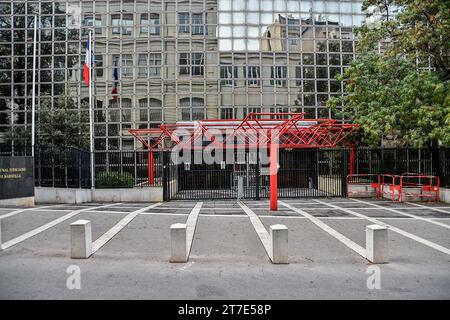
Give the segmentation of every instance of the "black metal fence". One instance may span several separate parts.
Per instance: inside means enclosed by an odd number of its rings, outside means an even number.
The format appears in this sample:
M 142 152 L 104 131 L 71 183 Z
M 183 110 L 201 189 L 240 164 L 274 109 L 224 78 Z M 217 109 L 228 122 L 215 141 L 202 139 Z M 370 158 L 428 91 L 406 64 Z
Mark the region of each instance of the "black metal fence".
M 72 147 L 35 147 L 34 169 L 35 175 L 35 185 L 45 187 L 89 188 L 91 186 L 90 177 L 90 152 Z M 32 156 L 32 151 L 31 146 L 27 145 L 13 146 L 5 144 L 0 144 L 0 156 Z
M 403 148 L 361 148 L 355 150 L 355 174 L 377 174 L 384 173 L 400 175 L 407 173 L 435 175 L 440 178 L 441 186 L 450 186 L 450 148 L 423 149 Z
M 90 177 L 90 153 L 86 151 L 71 147 L 66 147 L 64 148 L 36 148 L 35 153 L 35 185 L 45 187 L 57 187 L 80 188 L 88 188 L 91 186 Z
M 149 152 L 145 150 L 129 151 L 98 151 L 94 152 L 95 188 L 140 187 L 155 186 L 164 188 L 164 199 L 209 199 L 242 197 L 256 199 L 268 197 L 270 184 L 267 164 L 261 163 L 259 159 L 247 151 L 240 155 L 236 153 L 234 163 L 197 164 L 193 163 L 174 164 L 171 160 L 170 151 L 153 151 L 153 165 L 149 166 L 151 161 Z M 342 196 L 346 194 L 345 178 L 350 171 L 352 157 L 349 149 L 290 149 L 280 150 L 278 180 L 279 197 L 303 197 Z M 395 148 L 355 148 L 353 166 L 355 174 L 377 174 L 381 173 L 398 174 L 409 173 L 433 175 L 439 176 L 443 187 L 450 187 L 450 147 L 431 149 Z M 41 148 L 35 149 L 35 186 L 91 188 L 90 169 L 90 152 L 70 147 L 62 148 Z M 12 156 L 31 155 L 31 147 L 13 147 L 0 144 L 0 156 Z
M 268 198 L 270 194 L 270 184 L 269 165 L 256 156 L 256 153 L 239 151 L 234 154 L 234 163 L 197 164 L 193 163 L 169 164 L 169 167 L 176 168 L 168 174 L 167 187 L 169 191 L 168 199 L 211 199 L 246 198 L 253 199 Z M 290 150 L 280 150 L 279 155 L 278 186 L 278 196 L 282 198 L 338 196 L 345 195 L 345 180 L 341 178 L 347 174 L 348 162 L 348 150 L 336 149 L 294 149 Z M 190 157 L 194 159 L 194 154 Z
M 153 165 L 149 166 L 150 158 L 150 153 L 145 150 L 132 150 L 128 151 L 97 151 L 94 153 L 95 169 L 95 186 L 101 188 L 126 187 L 135 187 L 162 186 L 163 164 L 163 151 L 157 151 L 153 152 Z M 153 174 L 153 181 L 150 181 L 149 167 Z

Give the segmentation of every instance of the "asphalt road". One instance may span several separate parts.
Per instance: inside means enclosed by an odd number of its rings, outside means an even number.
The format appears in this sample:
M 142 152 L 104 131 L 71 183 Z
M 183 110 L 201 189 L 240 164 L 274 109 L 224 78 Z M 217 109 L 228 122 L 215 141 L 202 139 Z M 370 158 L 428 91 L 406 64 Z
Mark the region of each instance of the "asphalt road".
M 281 223 L 289 228 L 289 265 L 272 264 L 249 218 L 235 201 L 203 201 L 188 263 L 169 263 L 170 251 L 170 225 L 185 221 L 197 201 L 175 201 L 164 203 L 137 216 L 88 259 L 70 259 L 70 223 L 80 219 L 90 220 L 92 224 L 92 239 L 96 240 L 130 213 L 151 205 L 147 203 L 105 204 L 73 205 L 56 205 L 10 214 L 21 208 L 0 208 L 3 248 L 0 254 L 0 299 L 416 299 L 450 299 L 450 254 L 438 248 L 450 249 L 450 205 L 442 203 L 417 206 L 410 204 L 395 204 L 386 201 L 364 200 L 364 203 L 342 198 L 318 199 L 335 207 L 331 207 L 312 199 L 297 199 L 281 200 L 314 216 L 341 234 L 361 246 L 365 246 L 365 226 L 374 223 L 348 212 L 354 212 L 373 218 L 416 236 L 419 240 L 389 230 L 390 263 L 374 266 L 356 252 L 303 216 L 280 204 L 277 214 L 268 210 L 268 201 L 245 201 L 246 205 L 256 214 L 267 229 L 273 224 Z M 25 240 L 23 235 L 70 213 L 87 209 Z M 80 289 L 69 289 L 79 269 Z M 373 276 L 377 276 L 376 281 L 380 288 L 373 288 Z

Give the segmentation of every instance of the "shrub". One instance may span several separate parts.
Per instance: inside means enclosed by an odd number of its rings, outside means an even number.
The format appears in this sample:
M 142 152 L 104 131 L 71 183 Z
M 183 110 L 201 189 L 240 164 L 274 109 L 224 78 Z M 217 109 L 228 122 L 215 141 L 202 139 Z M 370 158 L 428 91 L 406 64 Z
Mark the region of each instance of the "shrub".
M 130 173 L 126 172 L 121 173 L 119 172 L 113 172 L 101 171 L 96 177 L 96 187 L 129 187 L 129 188 L 133 187 L 134 181 L 133 177 Z

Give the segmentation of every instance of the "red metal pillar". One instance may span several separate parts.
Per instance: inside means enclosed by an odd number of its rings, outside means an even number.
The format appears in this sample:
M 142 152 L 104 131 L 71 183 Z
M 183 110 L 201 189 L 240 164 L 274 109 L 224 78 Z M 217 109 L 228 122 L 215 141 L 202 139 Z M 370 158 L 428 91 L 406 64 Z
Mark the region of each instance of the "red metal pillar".
M 270 178 L 270 210 L 275 211 L 277 211 L 278 207 L 278 197 L 277 174 L 278 169 L 277 148 L 277 144 L 271 142 L 270 147 L 270 172 L 269 170 Z
M 355 172 L 355 148 L 353 144 L 350 147 L 350 175 L 353 175 Z
M 148 177 L 149 185 L 153 185 L 154 183 L 154 176 L 153 172 L 154 162 L 153 152 L 154 151 L 150 150 L 148 152 Z

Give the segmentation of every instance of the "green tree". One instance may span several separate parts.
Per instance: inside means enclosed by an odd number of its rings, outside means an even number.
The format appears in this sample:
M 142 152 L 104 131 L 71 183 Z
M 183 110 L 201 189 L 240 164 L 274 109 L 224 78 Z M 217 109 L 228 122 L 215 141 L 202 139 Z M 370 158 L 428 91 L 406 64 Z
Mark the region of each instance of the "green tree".
M 368 12 L 368 22 L 357 31 L 360 36 L 357 50 L 361 52 L 368 52 L 377 49 L 379 42 L 385 42 L 385 55 L 407 58 L 414 63 L 419 62 L 420 66 L 431 64 L 439 77 L 444 81 L 450 79 L 450 67 L 449 63 L 450 47 L 450 2 L 446 0 L 364 0 L 362 9 Z
M 13 126 L 15 127 L 10 127 L 5 133 L 3 137 L 2 142 L 6 143 L 8 145 L 14 145 L 14 147 L 20 147 L 18 148 L 29 146 L 31 143 L 31 128 L 30 126 L 24 127 L 26 126 Z
M 73 99 L 69 98 L 66 101 L 64 97 L 55 98 L 53 109 L 51 106 L 49 100 L 43 100 L 40 106 L 38 120 L 38 136 L 37 141 L 39 145 L 44 146 L 52 145 L 55 146 L 73 146 L 85 149 L 89 149 L 89 119 L 88 104 L 82 99 L 80 110 L 77 108 Z
M 396 144 L 418 147 L 429 145 L 435 145 L 437 141 L 446 144 L 450 144 L 450 83 L 441 81 L 435 73 L 417 71 L 414 65 L 408 61 L 393 57 L 389 58 L 373 53 L 367 53 L 359 56 L 339 79 L 345 81 L 345 96 L 333 99 L 328 102 L 329 107 L 335 108 L 340 105 L 344 106 L 342 116 L 360 125 L 360 137 L 363 142 L 372 146 L 378 145 L 383 137 L 395 137 Z
M 379 144 L 383 137 L 394 140 L 397 145 L 404 145 L 417 147 L 432 146 L 439 144 L 450 144 L 450 87 L 448 59 L 449 47 L 449 17 L 448 2 L 443 1 L 389 0 L 365 0 L 363 7 L 376 13 L 377 19 L 370 20 L 358 30 L 359 40 L 357 48 L 357 58 L 338 79 L 344 81 L 344 96 L 328 100 L 328 106 L 332 108 L 342 106 L 342 116 L 360 125 L 358 138 L 368 145 L 375 146 Z M 395 5 L 400 9 L 398 14 L 392 15 L 392 9 Z M 431 71 L 423 67 L 431 63 Z M 383 50 L 379 51 L 380 42 Z
M 88 103 L 83 99 L 79 110 L 74 100 L 70 98 L 59 97 L 54 100 L 54 106 L 51 108 L 50 100 L 46 99 L 41 100 L 41 103 L 36 115 L 36 145 L 44 147 L 49 146 L 63 147 L 68 146 L 77 147 L 83 149 L 89 149 L 89 114 Z M 13 144 L 16 146 L 31 145 L 31 126 L 21 127 L 16 126 L 11 128 L 4 134 L 4 139 L 7 144 Z

